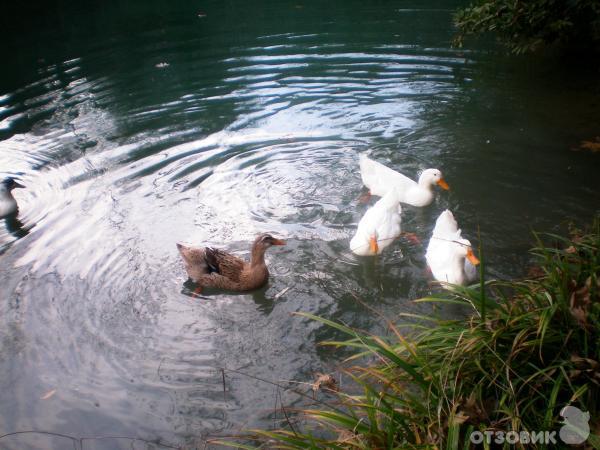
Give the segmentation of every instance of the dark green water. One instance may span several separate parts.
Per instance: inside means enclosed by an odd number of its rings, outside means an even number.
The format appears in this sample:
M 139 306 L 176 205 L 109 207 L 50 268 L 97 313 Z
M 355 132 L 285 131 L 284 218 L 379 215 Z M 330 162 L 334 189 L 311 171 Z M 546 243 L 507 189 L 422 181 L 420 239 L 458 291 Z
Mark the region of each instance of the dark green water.
M 298 310 L 318 314 L 375 332 L 382 332 L 381 320 L 355 297 L 391 318 L 403 312 L 421 312 L 410 300 L 430 293 L 422 246 L 400 240 L 375 264 L 356 259 L 348 251 L 349 240 L 366 206 L 356 203 L 362 190 L 356 157 L 370 147 L 375 158 L 411 175 L 427 167 L 442 168 L 452 188 L 427 209 L 404 208 L 403 229 L 419 234 L 425 245 L 437 215 L 445 208 L 453 209 L 466 236 L 474 239 L 480 227 L 490 277 L 518 277 L 526 271 L 531 228 L 549 232 L 570 217 L 584 224 L 599 208 L 599 156 L 570 149 L 600 133 L 600 72 L 577 61 L 560 62 L 551 58 L 505 58 L 486 49 L 452 50 L 451 11 L 458 3 L 400 1 L 263 2 L 100 2 L 84 5 L 46 5 L 43 11 L 7 11 L 4 21 L 0 83 L 0 175 L 17 174 L 28 189 L 16 192 L 21 208 L 19 223 L 0 221 L 0 432 L 42 430 L 81 436 L 131 436 L 183 445 L 200 445 L 209 436 L 234 434 L 245 427 L 272 426 L 276 391 L 273 386 L 236 373 L 227 373 L 225 398 L 219 368 L 226 367 L 271 380 L 311 381 L 314 372 L 335 371 L 341 355 L 315 345 L 332 334 L 315 323 L 290 315 Z M 201 299 L 191 297 L 174 242 L 209 243 L 244 252 L 255 235 L 267 230 L 288 240 L 288 246 L 269 251 L 272 278 L 267 288 L 248 295 L 217 294 Z M 0 440 L 0 448 L 69 448 L 71 442 L 59 437 L 20 435 Z M 84 449 L 132 448 L 126 440 L 86 441 Z M 297 394 L 282 392 L 283 402 L 294 407 L 305 404 Z

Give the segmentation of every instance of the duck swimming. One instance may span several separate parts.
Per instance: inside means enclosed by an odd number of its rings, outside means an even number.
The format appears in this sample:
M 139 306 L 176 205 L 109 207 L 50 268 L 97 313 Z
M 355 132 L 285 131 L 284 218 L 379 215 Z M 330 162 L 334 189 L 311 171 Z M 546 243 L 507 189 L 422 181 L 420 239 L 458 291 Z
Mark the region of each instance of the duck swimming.
M 399 192 L 397 188 L 392 188 L 364 214 L 360 221 L 356 232 L 350 243 L 350 248 L 353 253 L 362 256 L 368 256 L 380 254 L 388 246 L 401 234 L 401 206 L 399 202 Z
M 477 276 L 477 271 L 475 266 L 479 264 L 479 261 L 472 251 L 471 242 L 461 237 L 461 232 L 453 215 L 450 210 L 445 210 L 438 218 L 430 241 L 426 253 L 426 259 L 429 266 L 435 279 L 442 282 L 461 285 L 473 282 Z
M 370 194 L 378 196 L 383 196 L 392 186 L 398 189 L 400 197 L 400 202 L 419 207 L 426 206 L 432 203 L 434 196 L 433 187 L 437 185 L 448 191 L 450 187 L 444 179 L 441 171 L 437 169 L 426 169 L 420 176 L 418 182 L 416 182 L 402 174 L 393 170 L 386 166 L 369 158 L 364 152 L 359 157 L 360 170 L 363 183 L 370 190 Z
M 6 177 L 0 184 L 0 218 L 10 215 L 12 215 L 18 212 L 18 206 L 16 201 L 12 194 L 12 190 L 16 188 L 22 188 L 26 187 L 16 182 L 12 177 Z
M 285 241 L 275 238 L 269 234 L 261 234 L 254 241 L 251 251 L 251 258 L 249 262 L 227 252 L 210 247 L 195 248 L 178 243 L 177 247 L 184 261 L 186 270 L 191 280 L 202 287 L 207 287 L 233 291 L 250 291 L 261 287 L 268 281 L 269 273 L 264 258 L 265 250 L 274 245 L 285 245 Z

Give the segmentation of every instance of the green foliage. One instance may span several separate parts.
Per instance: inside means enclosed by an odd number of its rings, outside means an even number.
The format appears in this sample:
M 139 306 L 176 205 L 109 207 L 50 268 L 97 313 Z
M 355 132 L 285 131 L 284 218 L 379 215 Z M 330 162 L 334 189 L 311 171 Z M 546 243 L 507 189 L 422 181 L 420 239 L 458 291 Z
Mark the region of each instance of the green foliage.
M 550 235 L 553 245 L 544 245 L 537 234 L 538 245 L 533 251 L 540 265 L 529 280 L 509 282 L 492 281 L 469 287 L 454 286 L 452 290 L 416 301 L 459 304 L 472 309 L 473 313 L 464 319 L 445 320 L 434 317 L 409 315 L 420 320 L 406 336 L 393 323 L 388 323 L 392 338 L 387 339 L 359 332 L 341 324 L 307 314 L 302 315 L 337 329 L 349 337 L 346 341 L 326 342 L 322 344 L 358 350 L 349 362 L 368 356 L 370 360 L 348 368 L 345 372 L 356 382 L 354 392 L 336 392 L 338 403 L 330 409 L 309 409 L 296 412 L 296 418 L 303 418 L 307 424 L 301 432 L 297 423 L 291 430 L 258 431 L 257 435 L 270 448 L 333 448 L 344 449 L 441 448 L 454 449 L 471 447 L 468 437 L 473 430 L 530 431 L 559 429 L 560 409 L 572 404 L 598 418 L 600 402 L 600 220 L 596 220 L 592 232 L 585 235 L 575 230 L 569 239 Z M 593 434 L 587 442 L 595 447 L 600 438 Z
M 556 44 L 572 47 L 577 46 L 587 48 L 594 46 L 597 48 L 600 42 L 600 0 L 478 0 L 477 2 L 457 12 L 454 17 L 455 24 L 458 29 L 454 44 L 462 47 L 465 38 L 470 35 L 480 35 L 491 31 L 514 53 L 524 53 L 534 51 L 545 45 Z

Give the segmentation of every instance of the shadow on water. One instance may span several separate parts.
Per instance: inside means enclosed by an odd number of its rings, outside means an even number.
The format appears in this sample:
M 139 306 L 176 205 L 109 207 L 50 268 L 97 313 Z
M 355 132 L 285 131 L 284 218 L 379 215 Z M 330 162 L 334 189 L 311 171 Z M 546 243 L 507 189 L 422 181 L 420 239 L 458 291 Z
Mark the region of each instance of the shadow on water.
M 285 288 L 281 291 L 271 296 L 267 296 L 268 287 L 266 286 L 248 293 L 221 291 L 216 289 L 204 288 L 198 293 L 199 285 L 188 279 L 183 285 L 181 292 L 182 294 L 198 300 L 199 301 L 210 301 L 212 297 L 216 296 L 225 295 L 234 299 L 239 296 L 241 302 L 243 301 L 242 297 L 246 298 L 249 294 L 251 296 L 259 311 L 267 315 L 271 313 L 274 307 L 274 302 L 284 294 L 289 291 L 289 288 Z
M 5 225 L 8 232 L 17 239 L 22 238 L 28 234 L 32 226 L 25 227 L 25 225 L 18 219 L 18 214 L 14 214 L 4 218 Z
M 199 447 L 207 436 L 272 424 L 274 386 L 256 380 L 311 382 L 314 373 L 334 370 L 344 354 L 315 345 L 320 340 L 338 337 L 335 332 L 294 313 L 308 312 L 376 333 L 385 333 L 385 318 L 394 319 L 402 313 L 425 314 L 429 307 L 410 301 L 433 292 L 423 253 L 436 218 L 446 207 L 453 210 L 465 236 L 475 243 L 480 228 L 490 277 L 520 277 L 527 263 L 531 229 L 549 230 L 568 217 L 584 222 L 598 207 L 598 155 L 569 150 L 598 134 L 600 98 L 596 72 L 585 69 L 575 73 L 547 59 L 508 59 L 485 48 L 451 49 L 451 13 L 459 2 L 440 0 L 430 3 L 336 1 L 332 2 L 188 2 L 74 2 L 58 0 L 50 2 L 12 2 L 0 17 L 4 32 L 0 81 L 0 172 L 19 173 L 28 187 L 16 194 L 21 214 L 0 223 L 0 399 L 3 421 L 0 433 L 33 429 L 90 436 L 123 435 Z M 349 241 L 368 205 L 359 202 L 363 189 L 358 169 L 358 153 L 370 149 L 372 157 L 414 178 L 423 168 L 439 167 L 452 187 L 426 208 L 403 208 L 402 230 L 418 235 L 420 244 L 399 238 L 380 258 L 358 258 L 349 251 Z M 179 241 L 216 246 L 244 255 L 256 234 L 267 230 L 288 241 L 286 248 L 266 254 L 271 277 L 266 287 L 246 295 L 207 291 L 196 299 L 174 244 Z M 64 448 L 64 438 L 18 435 L 0 443 L 8 449 Z M 89 442 L 92 448 L 130 448 L 131 441 Z M 300 406 L 301 397 L 284 391 L 284 403 Z M 221 367 L 229 369 L 224 397 Z M 440 313 L 450 317 L 461 312 L 444 308 Z

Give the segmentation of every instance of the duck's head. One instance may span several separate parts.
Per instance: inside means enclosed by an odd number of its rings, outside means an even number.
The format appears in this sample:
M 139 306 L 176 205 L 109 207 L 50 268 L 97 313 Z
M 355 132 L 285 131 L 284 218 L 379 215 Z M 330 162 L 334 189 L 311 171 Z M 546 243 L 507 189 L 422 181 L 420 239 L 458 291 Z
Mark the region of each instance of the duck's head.
M 442 173 L 439 169 L 426 169 L 419 178 L 419 185 L 432 186 L 437 184 L 437 185 L 446 190 L 449 190 L 450 188 L 448 184 L 444 179 Z
M 0 185 L 6 190 L 10 192 L 11 191 L 16 188 L 22 188 L 26 187 L 17 182 L 14 178 L 10 177 L 6 177 L 5 179 L 0 182 Z
M 255 240 L 253 246 L 253 250 L 258 249 L 265 250 L 272 246 L 281 246 L 286 244 L 285 240 L 278 239 L 267 233 L 265 233 L 258 236 Z
M 476 265 L 480 264 L 480 260 L 476 257 L 472 249 L 470 241 L 466 239 L 460 239 L 456 241 L 460 244 L 459 245 L 460 249 L 458 250 L 459 254 L 463 256 L 471 262 L 471 264 Z

